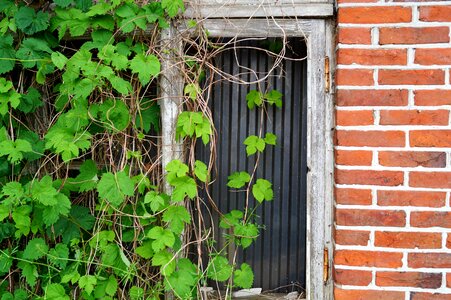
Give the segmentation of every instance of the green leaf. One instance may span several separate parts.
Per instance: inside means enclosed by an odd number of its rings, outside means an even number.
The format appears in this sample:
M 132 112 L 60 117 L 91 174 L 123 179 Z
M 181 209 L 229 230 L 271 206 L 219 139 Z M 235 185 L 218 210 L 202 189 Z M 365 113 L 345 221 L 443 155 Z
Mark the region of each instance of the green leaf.
M 81 276 L 78 282 L 79 283 L 79 287 L 85 291 L 88 295 L 90 295 L 94 289 L 94 288 L 97 283 L 97 279 L 95 276 L 91 275 L 83 275 L 85 276 Z
M 13 108 L 17 108 L 20 103 L 20 101 L 21 95 L 15 91 L 12 82 L 0 77 L 0 115 L 5 116 L 8 112 L 9 108 L 8 104 Z
M 15 234 L 17 238 L 21 236 L 22 235 L 28 235 L 30 231 L 31 224 L 31 220 L 30 216 L 29 216 L 32 210 L 31 206 L 26 205 L 22 205 L 24 206 L 17 207 L 13 210 L 12 215 L 13 221 L 15 222 L 15 226 L 17 229 L 16 234 Z
M 35 238 L 31 240 L 30 240 L 27 245 L 23 253 L 23 257 L 24 259 L 33 260 L 33 261 L 45 256 L 48 252 L 49 248 L 48 246 L 42 238 Z
M 252 287 L 254 279 L 254 275 L 252 270 L 250 266 L 248 264 L 244 263 L 243 263 L 240 268 L 241 269 L 236 269 L 234 272 L 234 276 L 233 281 L 236 286 L 246 289 L 250 289 Z
M 180 160 L 175 159 L 175 160 L 170 161 L 167 165 L 165 169 L 168 172 L 167 179 L 169 183 L 177 177 L 181 177 L 186 176 L 186 175 L 189 170 L 188 166 L 180 161 Z
M 74 158 L 79 156 L 80 150 L 84 151 L 91 147 L 91 134 L 85 131 L 81 132 L 76 132 L 70 128 L 66 128 L 62 126 L 53 126 L 45 136 L 46 143 L 45 146 L 47 149 L 51 149 L 57 154 L 61 154 L 64 162 L 67 162 Z
M 130 297 L 131 300 L 142 300 L 144 296 L 144 292 L 143 288 L 138 287 L 136 286 L 132 286 L 130 289 L 129 293 Z
M 65 9 L 57 7 L 55 9 L 55 15 L 51 21 L 51 31 L 58 29 L 58 38 L 61 40 L 64 36 L 67 30 L 69 30 L 70 36 L 75 37 L 82 36 L 90 26 L 90 21 L 88 16 L 80 10 L 75 8 Z
M 8 273 L 12 265 L 13 261 L 13 259 L 10 254 L 8 249 L 0 251 L 0 275 L 3 275 Z
M 99 180 L 97 175 L 98 171 L 97 167 L 94 161 L 92 160 L 87 160 L 83 162 L 83 163 L 80 167 L 80 174 L 76 177 L 72 183 L 78 185 L 79 187 L 79 192 L 84 192 L 89 191 L 95 189 L 96 186 L 98 181 Z
M 66 266 L 68 261 L 69 255 L 69 248 L 64 244 L 58 243 L 60 244 L 55 245 L 55 247 L 49 251 L 48 256 L 49 261 L 54 265 L 60 268 L 61 269 L 65 269 Z
M 162 275 L 167 276 L 168 276 L 174 272 L 176 265 L 176 261 L 173 254 L 166 251 L 167 250 L 162 250 L 154 255 L 152 259 L 152 266 L 161 266 L 160 272 L 161 270 Z
M 229 279 L 232 274 L 233 269 L 226 258 L 222 256 L 218 255 L 217 255 L 212 258 L 207 268 L 207 277 L 213 280 L 221 281 L 225 281 Z
M 135 253 L 142 257 L 146 259 L 151 259 L 154 254 L 154 252 L 152 248 L 152 241 L 145 241 L 143 244 L 135 249 Z
M 10 211 L 9 207 L 5 205 L 1 205 L 0 203 L 0 222 L 1 222 L 8 217 L 9 217 Z
M 177 205 L 177 206 L 172 205 L 163 213 L 163 217 L 162 219 L 163 221 L 168 223 L 169 224 L 169 228 L 175 233 L 173 234 L 179 235 L 183 231 L 185 224 L 189 224 L 191 221 L 191 217 L 189 213 L 185 207 Z
M 66 216 L 67 216 L 69 212 L 71 207 L 71 203 L 68 197 L 62 193 L 58 193 L 55 198 L 58 204 L 57 205 L 49 206 L 44 207 L 43 212 L 44 224 L 48 226 L 52 225 L 57 222 L 61 215 Z
M 154 191 L 147 192 L 144 198 L 144 202 L 145 204 L 149 204 L 151 209 L 153 213 L 160 211 L 166 207 L 168 202 L 164 196 Z
M 155 239 L 152 243 L 152 247 L 154 251 L 155 252 L 159 252 L 159 251 L 164 249 L 166 245 L 168 248 L 173 246 L 175 242 L 175 238 L 173 233 L 169 230 L 163 228 L 159 226 L 155 226 L 148 232 L 147 236 L 152 239 Z
M 6 73 L 10 71 L 14 68 L 15 62 L 15 51 L 12 45 L 13 45 L 13 38 L 12 36 L 8 34 L 9 35 L 0 35 L 0 74 L 2 74 Z
M 157 76 L 160 72 L 161 66 L 158 58 L 154 55 L 145 56 L 143 53 L 139 53 L 131 60 L 130 64 L 130 68 L 133 73 L 137 73 L 140 81 L 143 86 L 149 83 L 151 78 Z
M 123 170 L 115 174 L 109 172 L 102 175 L 102 177 L 97 186 L 97 190 L 101 198 L 110 202 L 112 206 L 118 207 L 125 200 L 125 196 L 134 196 L 134 182 Z
M 114 296 L 116 293 L 118 286 L 118 284 L 116 278 L 112 275 L 110 275 L 107 281 L 106 289 L 106 293 L 111 296 Z
M 263 97 L 262 93 L 255 90 L 251 90 L 246 96 L 247 104 L 249 109 L 252 109 L 256 106 L 261 106 L 263 102 Z
M 51 59 L 54 65 L 60 70 L 62 70 L 63 69 L 65 65 L 68 60 L 62 53 L 58 52 L 53 52 L 51 55 Z
M 66 218 L 64 217 L 59 219 L 56 224 L 53 225 L 54 233 L 57 236 L 62 236 L 64 244 L 69 244 L 72 239 L 76 238 L 80 239 L 81 235 L 81 229 L 88 231 L 92 229 L 94 225 L 95 221 L 95 217 L 91 215 L 89 209 L 84 207 L 75 205 L 71 209 L 68 217 Z
M 196 160 L 195 163 L 195 167 L 194 172 L 196 176 L 200 181 L 205 182 L 207 181 L 208 175 L 208 167 L 202 161 Z
M 282 106 L 282 93 L 276 90 L 271 90 L 271 91 L 265 94 L 264 96 L 268 103 L 268 104 L 272 105 L 276 105 L 276 107 L 281 108 Z
M 45 175 L 40 181 L 36 180 L 32 182 L 31 190 L 32 198 L 42 204 L 48 206 L 53 206 L 58 204 L 58 197 L 57 199 L 58 192 L 52 185 L 53 182 L 50 176 Z
M 271 133 L 266 133 L 264 140 L 266 144 L 272 145 L 276 145 L 277 141 L 277 136 L 275 134 Z
M 197 95 L 200 94 L 200 89 L 199 84 L 195 83 L 191 83 L 187 85 L 186 85 L 184 89 L 184 93 L 185 95 L 187 94 L 191 100 L 195 101 L 197 99 Z
M 27 92 L 27 94 L 23 94 L 21 98 L 20 104 L 18 105 L 17 109 L 25 113 L 28 113 L 33 112 L 39 107 L 43 106 L 42 96 L 38 90 L 32 87 L 30 87 Z
M 39 275 L 36 265 L 23 261 L 19 261 L 17 265 L 22 270 L 22 274 L 25 278 L 26 282 L 32 287 L 36 286 L 36 281 Z
M 66 292 L 63 286 L 59 284 L 55 283 L 54 283 L 47 285 L 47 287 L 45 289 L 45 299 L 48 300 L 67 300 L 71 299 L 67 296 Z
M 178 202 L 183 201 L 187 196 L 191 199 L 193 199 L 197 194 L 197 185 L 194 179 L 188 176 L 184 176 L 182 177 L 178 177 L 172 180 L 171 180 L 170 184 L 175 187 L 172 193 L 172 200 L 176 202 Z
M 227 186 L 231 187 L 232 188 L 241 188 L 245 186 L 250 180 L 251 179 L 250 175 L 246 172 L 242 171 L 243 172 L 235 172 L 231 175 L 228 178 L 228 182 Z
M 0 206 L 7 208 L 6 205 L 11 205 L 16 206 L 25 194 L 22 184 L 18 182 L 11 181 L 11 182 L 6 183 L 3 187 L 0 195 L 6 198 L 1 202 L 6 206 Z M 0 213 L 0 221 L 1 221 L 9 215 L 9 208 L 7 214 L 4 218 L 4 213 Z
M 106 99 L 102 104 L 96 104 L 92 105 L 90 111 L 92 115 L 96 117 L 101 121 L 103 126 L 109 130 L 118 131 L 122 131 L 128 127 L 131 118 L 128 106 L 122 101 L 118 101 L 110 99 Z
M 49 14 L 41 11 L 40 10 L 37 14 L 34 9 L 26 6 L 22 6 L 18 11 L 15 16 L 15 22 L 18 28 L 27 34 L 31 35 L 38 32 L 45 30 L 49 27 Z
M 232 211 L 226 214 L 222 217 L 219 225 L 221 228 L 228 229 L 234 226 L 238 226 L 241 222 L 242 219 L 244 215 L 242 211 L 236 210 L 232 210 Z
M 24 155 L 24 153 L 33 151 L 31 144 L 27 141 L 26 140 L 16 139 L 15 141 L 7 140 L 0 143 L 0 156 L 7 156 L 8 161 L 9 161 L 13 164 L 15 164 L 19 162 L 23 159 Z
M 26 68 L 32 68 L 36 66 L 40 67 L 43 63 L 47 63 L 51 60 L 50 56 L 53 51 L 51 50 L 46 41 L 36 38 L 25 38 L 22 42 L 20 47 L 16 54 L 16 57 L 21 60 L 22 65 Z
M 264 200 L 269 201 L 273 199 L 273 194 L 272 185 L 268 180 L 262 179 L 257 179 L 256 183 L 253 185 L 252 190 L 252 195 L 253 193 L 255 199 L 261 203 Z
M 259 136 L 252 135 L 248 137 L 247 137 L 244 142 L 244 145 L 246 145 L 246 150 L 247 156 L 249 156 L 256 153 L 257 151 L 262 152 L 264 151 L 266 145 L 264 139 L 257 137 Z
M 153 127 L 155 131 L 159 132 L 160 128 L 160 109 L 159 105 L 155 102 L 153 101 L 146 107 L 141 106 L 140 108 L 139 115 L 137 114 L 138 119 L 137 123 L 137 127 L 142 129 L 145 133 L 149 133 L 149 132 Z
M 244 249 L 250 246 L 254 240 L 258 237 L 259 233 L 258 228 L 255 224 L 251 223 L 241 224 L 243 223 L 237 223 L 235 227 L 234 234 L 235 236 L 240 238 L 239 243 L 243 248 Z
M 180 12 L 184 12 L 185 8 L 184 5 L 183 0 L 162 0 L 161 3 L 163 10 L 164 8 L 169 17 L 173 18 L 174 17 Z
M 197 124 L 201 124 L 203 120 L 202 119 L 202 113 L 198 112 L 182 112 L 179 116 L 177 122 L 177 137 L 181 137 L 190 136 L 194 135 L 196 126 Z
M 63 8 L 65 8 L 69 6 L 69 5 L 73 3 L 73 0 L 54 0 L 54 3 L 59 6 Z
M 189 260 L 185 258 L 181 258 L 178 262 L 177 271 L 173 272 L 170 276 L 166 278 L 165 283 L 166 290 L 170 290 L 174 291 L 177 296 L 182 299 L 192 299 L 192 291 L 198 280 L 197 267 Z
M 128 95 L 132 90 L 132 88 L 131 83 L 118 76 L 113 75 L 108 78 L 113 88 L 118 92 L 125 96 L 126 95 Z

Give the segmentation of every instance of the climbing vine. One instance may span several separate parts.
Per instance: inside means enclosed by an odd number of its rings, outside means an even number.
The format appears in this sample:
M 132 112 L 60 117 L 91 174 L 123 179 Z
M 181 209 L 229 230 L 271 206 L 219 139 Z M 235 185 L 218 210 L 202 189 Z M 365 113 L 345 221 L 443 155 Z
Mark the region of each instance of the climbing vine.
M 162 51 L 159 42 L 159 31 L 167 27 L 185 9 L 182 0 L 145 1 L 141 4 L 131 0 L 55 0 L 51 2 L 0 0 L 0 279 L 0 300 L 41 299 L 159 299 L 168 291 L 178 298 L 195 299 L 203 297 L 201 287 L 212 281 L 224 282 L 228 289 L 253 287 L 253 272 L 248 264 L 228 260 L 225 250 L 212 247 L 212 236 L 192 228 L 195 214 L 192 208 L 209 200 L 200 198 L 199 190 L 207 188 L 212 179 L 213 157 L 208 163 L 193 159 L 171 161 L 163 170 L 161 164 L 159 89 L 158 79 L 161 72 Z M 257 205 L 273 199 L 272 183 L 264 178 L 255 178 L 258 159 L 250 172 L 238 169 L 228 177 L 228 187 L 247 194 L 243 209 L 221 212 L 220 228 L 228 230 L 227 242 L 247 249 L 258 236 L 261 226 L 256 222 L 255 209 L 248 200 L 253 196 Z M 176 140 L 185 141 L 187 148 L 195 147 L 197 138 L 207 147 L 215 142 L 215 131 L 203 94 L 202 83 L 205 79 L 205 61 L 186 55 L 183 59 L 186 84 L 184 89 L 185 109 L 178 117 L 176 125 Z M 282 94 L 275 90 L 264 92 L 253 89 L 246 98 L 249 109 L 262 109 L 267 105 L 282 106 Z M 277 146 L 277 137 L 269 132 L 249 136 L 243 142 L 248 156 L 259 156 L 268 146 Z M 171 193 L 166 193 L 162 188 L 164 180 L 172 187 Z M 208 249 L 207 257 L 191 249 Z M 198 26 L 195 20 L 188 22 L 189 28 Z M 213 47 L 207 43 L 198 47 Z

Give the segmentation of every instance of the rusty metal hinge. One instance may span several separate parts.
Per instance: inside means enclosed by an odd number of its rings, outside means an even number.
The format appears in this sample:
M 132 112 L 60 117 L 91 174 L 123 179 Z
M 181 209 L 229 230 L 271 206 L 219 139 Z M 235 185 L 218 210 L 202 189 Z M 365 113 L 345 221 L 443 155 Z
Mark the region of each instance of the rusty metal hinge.
M 329 260 L 328 247 L 324 248 L 323 269 L 323 280 L 325 284 L 329 278 Z
M 330 63 L 328 55 L 327 57 L 326 55 L 325 60 L 324 72 L 325 80 L 325 92 L 328 93 L 329 93 L 330 89 Z

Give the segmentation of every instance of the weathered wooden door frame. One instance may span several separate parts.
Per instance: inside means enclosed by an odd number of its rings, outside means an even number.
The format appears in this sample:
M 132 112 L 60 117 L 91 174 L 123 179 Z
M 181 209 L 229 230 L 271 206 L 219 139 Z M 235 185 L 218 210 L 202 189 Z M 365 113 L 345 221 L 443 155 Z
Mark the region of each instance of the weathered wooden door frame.
M 205 19 L 201 23 L 208 32 L 211 37 L 222 37 L 226 38 L 241 37 L 298 37 L 306 40 L 307 48 L 307 138 L 307 164 L 308 168 L 307 181 L 307 223 L 306 280 L 307 300 L 325 300 L 333 298 L 332 291 L 333 284 L 331 277 L 332 260 L 333 196 L 333 142 L 332 137 L 333 123 L 333 105 L 331 81 L 332 75 L 328 68 L 333 65 L 333 23 L 326 19 Z M 183 88 L 170 85 L 171 79 L 177 77 L 169 67 L 162 69 L 162 75 L 167 77 L 168 83 L 165 99 L 160 100 L 168 103 L 172 108 L 166 111 L 162 110 L 163 127 L 167 126 L 169 131 L 167 142 L 163 141 L 163 144 L 172 144 L 175 140 L 172 136 L 175 130 L 173 126 L 181 106 L 179 101 L 183 93 Z M 189 29 L 182 25 L 175 30 L 180 34 L 186 34 Z M 176 151 L 168 150 L 167 156 L 177 156 Z M 174 38 L 174 32 L 169 32 L 168 37 Z M 171 60 L 169 56 L 165 59 Z
M 308 142 L 307 149 L 307 163 L 309 171 L 307 178 L 307 236 L 306 275 L 307 299 L 314 300 L 332 299 L 332 283 L 330 278 L 331 264 L 327 263 L 325 272 L 325 258 L 327 254 L 327 261 L 331 261 L 332 251 L 332 237 L 333 177 L 333 145 L 332 141 L 333 115 L 333 106 L 331 94 L 332 88 L 328 86 L 331 82 L 331 72 L 325 69 L 332 65 L 332 27 L 328 20 L 320 19 L 279 20 L 275 19 L 241 19 L 217 20 L 206 20 L 203 25 L 209 32 L 211 37 L 279 37 L 283 36 L 305 38 L 307 45 L 307 78 L 307 95 L 308 103 L 307 136 Z

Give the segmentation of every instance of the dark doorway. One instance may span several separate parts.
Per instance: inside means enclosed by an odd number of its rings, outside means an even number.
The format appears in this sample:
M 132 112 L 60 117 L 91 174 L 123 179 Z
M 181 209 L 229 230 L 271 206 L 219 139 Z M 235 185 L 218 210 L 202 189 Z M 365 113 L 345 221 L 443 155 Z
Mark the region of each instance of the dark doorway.
M 265 227 L 254 244 L 238 254 L 238 263 L 246 262 L 254 269 L 254 287 L 262 287 L 264 291 L 277 289 L 278 292 L 288 292 L 305 288 L 306 242 L 306 179 L 307 169 L 306 165 L 307 93 L 307 66 L 305 41 L 299 39 L 289 39 L 285 48 L 286 52 L 280 64 L 273 69 L 276 60 L 281 59 L 268 52 L 280 52 L 282 40 L 256 40 L 230 44 L 228 48 L 215 58 L 214 65 L 226 74 L 230 74 L 246 82 L 254 82 L 266 77 L 258 83 L 250 84 L 232 83 L 216 75 L 209 102 L 217 134 L 216 168 L 213 172 L 214 181 L 210 186 L 210 193 L 220 211 L 225 213 L 244 206 L 245 193 L 235 191 L 227 187 L 227 177 L 235 171 L 246 171 L 251 173 L 255 162 L 255 155 L 248 157 L 243 142 L 248 135 L 259 135 L 258 129 L 262 128 L 262 133 L 270 132 L 277 135 L 277 145 L 267 147 L 260 158 L 257 170 L 256 178 L 265 178 L 273 183 L 274 201 L 264 203 L 254 212 L 259 216 L 258 223 Z M 248 110 L 246 96 L 250 90 L 268 91 L 274 89 L 283 93 L 283 105 L 280 109 L 272 106 Z M 218 248 L 223 248 L 225 231 L 214 225 L 214 233 Z M 208 148 L 200 145 L 197 147 L 197 158 L 207 162 L 210 154 Z M 213 212 L 213 223 L 219 224 L 219 215 Z

